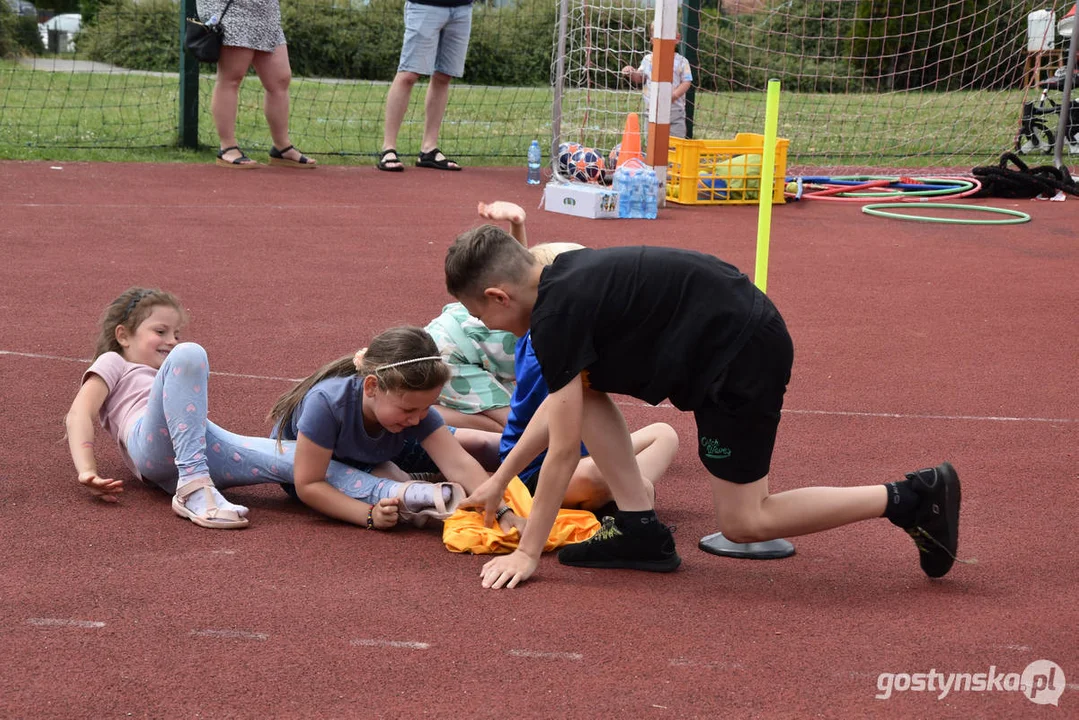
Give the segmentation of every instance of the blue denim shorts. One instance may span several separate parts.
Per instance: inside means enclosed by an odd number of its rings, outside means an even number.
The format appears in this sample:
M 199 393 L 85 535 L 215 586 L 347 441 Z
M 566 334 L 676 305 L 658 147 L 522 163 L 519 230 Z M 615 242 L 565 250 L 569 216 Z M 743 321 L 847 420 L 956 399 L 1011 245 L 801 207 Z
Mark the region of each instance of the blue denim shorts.
M 406 2 L 404 8 L 404 18 L 405 30 L 398 72 L 412 72 L 426 77 L 438 72 L 458 79 L 463 75 L 472 22 L 472 4 L 455 7 L 442 7 Z

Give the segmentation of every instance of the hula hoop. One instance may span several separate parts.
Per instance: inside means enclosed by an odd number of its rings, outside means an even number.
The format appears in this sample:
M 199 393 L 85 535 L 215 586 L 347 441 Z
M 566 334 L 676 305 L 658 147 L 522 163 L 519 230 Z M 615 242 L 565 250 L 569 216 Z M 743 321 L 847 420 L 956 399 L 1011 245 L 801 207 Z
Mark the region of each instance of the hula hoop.
M 931 197 L 937 200 L 950 200 L 963 198 L 975 194 L 981 187 L 981 182 L 975 178 L 959 177 L 935 177 L 915 178 L 933 183 L 949 183 L 945 185 L 936 184 L 924 186 L 921 190 L 906 190 L 910 185 L 902 182 L 905 187 L 901 190 L 895 186 L 902 178 L 891 176 L 838 176 L 830 179 L 844 184 L 838 189 L 833 187 L 823 191 L 812 191 L 803 193 L 802 198 L 838 202 L 865 202 L 893 198 L 906 201 L 924 202 L 925 198 Z M 858 190 L 869 190 L 863 186 L 870 183 L 889 183 L 890 187 L 875 191 L 858 192 Z M 849 182 L 855 182 L 860 184 L 854 187 L 844 186 Z
M 925 203 L 918 207 L 945 209 L 961 209 L 969 211 L 978 211 L 1012 216 L 1008 219 L 982 220 L 935 217 L 914 215 L 891 212 L 891 210 L 902 207 L 906 208 L 910 204 L 902 203 L 881 203 L 862 206 L 862 212 L 869 215 L 886 218 L 936 223 L 975 225 L 1002 225 L 1019 224 L 1029 222 L 1032 217 L 1028 214 L 1014 210 L 998 208 L 944 203 Z
M 952 185 L 941 189 L 939 185 L 931 187 L 938 189 L 931 189 L 897 192 L 894 196 L 916 198 L 931 197 L 937 200 L 950 199 L 958 199 L 975 193 L 982 187 L 978 178 L 937 176 L 921 177 L 915 179 L 930 182 L 942 182 L 953 183 Z M 862 197 L 872 199 L 873 193 L 851 193 L 850 197 Z M 859 176 L 841 176 L 840 179 L 859 179 Z M 901 179 L 893 177 L 888 179 L 897 182 Z

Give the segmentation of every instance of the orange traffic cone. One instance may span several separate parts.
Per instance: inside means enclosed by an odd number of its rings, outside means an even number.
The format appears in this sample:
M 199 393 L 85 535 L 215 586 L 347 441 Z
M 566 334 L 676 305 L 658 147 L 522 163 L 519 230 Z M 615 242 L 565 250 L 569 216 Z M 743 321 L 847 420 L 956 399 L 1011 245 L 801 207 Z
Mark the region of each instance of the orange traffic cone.
M 631 112 L 627 116 L 616 167 L 620 167 L 627 161 L 632 158 L 643 160 L 641 152 L 639 121 L 637 112 Z

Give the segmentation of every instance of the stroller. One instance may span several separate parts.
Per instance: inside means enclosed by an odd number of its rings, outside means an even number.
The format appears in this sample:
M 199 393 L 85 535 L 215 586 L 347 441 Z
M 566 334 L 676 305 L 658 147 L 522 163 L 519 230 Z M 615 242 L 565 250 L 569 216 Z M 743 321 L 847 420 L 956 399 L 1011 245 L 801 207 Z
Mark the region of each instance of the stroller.
M 1057 129 L 1061 112 L 1066 112 L 1067 118 L 1064 135 L 1064 153 L 1079 155 L 1079 98 L 1074 97 L 1075 89 L 1079 87 L 1079 72 L 1073 79 L 1073 96 L 1068 108 L 1062 109 L 1060 104 L 1049 97 L 1050 91 L 1062 92 L 1065 82 L 1066 68 L 1062 67 L 1058 69 L 1053 77 L 1043 81 L 1040 97 L 1037 101 L 1027 101 L 1023 103 L 1020 128 L 1015 138 L 1014 147 L 1017 153 L 1024 154 L 1042 153 L 1051 154 L 1054 150 Z

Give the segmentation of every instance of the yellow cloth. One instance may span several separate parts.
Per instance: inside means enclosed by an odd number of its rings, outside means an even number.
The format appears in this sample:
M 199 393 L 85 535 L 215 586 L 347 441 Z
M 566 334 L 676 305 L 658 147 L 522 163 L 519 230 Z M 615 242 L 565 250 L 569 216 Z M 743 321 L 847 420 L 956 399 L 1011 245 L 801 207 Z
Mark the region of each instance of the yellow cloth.
M 517 548 L 521 537 L 515 527 L 506 534 L 497 523 L 493 528 L 485 527 L 482 512 L 458 509 L 451 517 L 444 521 L 443 542 L 450 552 L 481 554 L 502 554 L 511 552 Z M 601 525 L 589 511 L 563 509 L 558 512 L 554 525 L 543 549 L 547 552 L 567 544 L 581 542 L 592 536 Z M 518 516 L 527 518 L 531 511 L 533 500 L 525 485 L 516 476 L 510 483 L 504 496 L 504 500 Z

